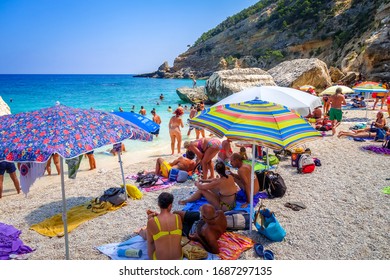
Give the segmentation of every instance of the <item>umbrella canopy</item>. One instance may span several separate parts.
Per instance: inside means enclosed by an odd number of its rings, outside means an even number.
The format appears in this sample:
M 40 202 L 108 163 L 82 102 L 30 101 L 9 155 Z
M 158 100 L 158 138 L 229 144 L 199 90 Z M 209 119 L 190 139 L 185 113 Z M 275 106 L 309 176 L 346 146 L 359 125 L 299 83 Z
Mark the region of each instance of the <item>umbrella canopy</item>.
M 311 112 L 318 106 L 322 106 L 322 102 L 320 98 L 311 94 L 295 89 L 286 87 L 270 86 L 262 86 L 260 87 L 254 87 L 245 89 L 242 91 L 233 94 L 223 99 L 214 105 L 215 106 L 237 103 L 253 100 L 257 98 L 261 100 L 276 103 L 285 106 L 291 110 L 295 111 L 302 116 L 306 116 Z
M 0 116 L 0 161 L 5 160 L 19 162 L 46 162 L 53 153 L 58 153 L 61 157 L 66 159 L 73 158 L 92 150 L 109 144 L 113 144 L 123 140 L 128 139 L 151 141 L 153 136 L 124 119 L 109 113 L 95 110 L 77 109 L 61 105 L 42 109 L 30 112 L 25 112 L 13 115 Z
M 299 89 L 305 91 L 309 90 L 310 88 L 315 89 L 315 87 L 310 85 L 302 85 L 304 86 L 300 86 Z
M 61 105 L 30 112 L 1 116 L 0 119 L 0 161 L 25 162 L 46 162 L 52 154 L 57 152 L 60 156 L 62 201 L 63 207 L 62 217 L 64 225 L 65 247 L 66 259 L 69 259 L 69 255 L 66 202 L 64 178 L 63 165 L 63 158 L 73 158 L 99 147 L 119 142 L 126 139 L 152 141 L 152 136 L 129 122 L 115 115 L 100 111 L 93 110 L 77 109 Z
M 160 126 L 156 123 L 148 118 L 142 115 L 136 113 L 128 112 L 114 112 L 111 114 L 114 114 L 129 121 L 139 127 L 151 134 L 156 134 L 160 128 Z
M 354 91 L 358 93 L 363 92 L 387 92 L 388 90 L 382 86 L 382 84 L 375 82 L 365 81 L 367 82 L 363 82 L 356 85 L 352 88 Z
M 345 94 L 354 93 L 354 90 L 346 86 L 339 85 L 335 85 L 327 88 L 319 94 L 319 96 L 328 95 L 335 95 L 337 87 L 342 89 L 342 93 Z
M 293 146 L 303 142 L 317 139 L 322 136 L 304 119 L 284 106 L 256 99 L 255 100 L 234 104 L 219 105 L 208 108 L 201 112 L 193 118 L 189 120 L 190 125 L 206 128 L 220 137 L 226 136 L 228 139 L 239 140 L 252 143 L 252 161 L 251 184 L 250 211 L 250 232 L 252 228 L 253 210 L 254 174 L 255 144 L 275 149 L 285 148 Z
M 321 136 L 306 120 L 297 114 L 290 111 L 287 107 L 277 104 L 260 100 L 253 100 L 241 103 L 213 106 L 204 110 L 193 118 L 189 120 L 190 125 L 206 128 L 219 137 L 227 136 L 228 139 L 246 141 L 274 149 L 284 149 L 298 144 L 304 141 L 313 140 Z

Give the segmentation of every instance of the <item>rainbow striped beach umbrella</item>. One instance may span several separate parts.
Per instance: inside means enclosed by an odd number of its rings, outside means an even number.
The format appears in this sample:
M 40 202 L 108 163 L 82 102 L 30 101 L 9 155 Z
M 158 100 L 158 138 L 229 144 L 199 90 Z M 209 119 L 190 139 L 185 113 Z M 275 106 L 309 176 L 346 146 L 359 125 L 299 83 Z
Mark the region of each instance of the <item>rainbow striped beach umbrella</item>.
M 205 128 L 219 137 L 226 137 L 232 140 L 238 140 L 248 142 L 252 144 L 251 196 L 250 199 L 250 233 L 252 230 L 254 185 L 254 174 L 255 144 L 274 149 L 287 148 L 303 142 L 318 139 L 321 135 L 305 119 L 281 105 L 256 99 L 255 100 L 238 103 L 213 106 L 204 110 L 189 121 L 192 126 Z
M 244 141 L 274 149 L 285 149 L 299 144 L 306 141 L 314 140 L 322 136 L 306 120 L 286 107 L 278 104 L 255 99 L 255 100 L 234 104 L 228 104 L 210 107 L 201 112 L 189 121 L 192 126 L 205 128 L 219 137 L 226 137 L 232 140 L 237 140 Z
M 387 92 L 388 90 L 382 86 L 382 84 L 376 82 L 372 82 L 368 81 L 369 82 L 363 82 L 358 84 L 352 88 L 355 92 L 359 93 L 360 92 L 372 92 L 370 93 L 377 92 Z

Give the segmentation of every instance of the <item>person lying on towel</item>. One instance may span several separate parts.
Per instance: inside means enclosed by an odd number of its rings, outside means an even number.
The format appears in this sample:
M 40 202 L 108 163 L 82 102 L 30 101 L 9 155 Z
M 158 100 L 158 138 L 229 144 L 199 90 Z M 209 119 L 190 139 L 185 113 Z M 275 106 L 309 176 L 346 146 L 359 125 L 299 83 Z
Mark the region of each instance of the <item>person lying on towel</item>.
M 175 211 L 172 213 L 178 214 L 183 221 L 183 235 L 188 237 L 188 239 L 196 241 L 202 244 L 205 250 L 211 253 L 215 254 L 219 253 L 218 239 L 220 238 L 222 234 L 226 232 L 227 225 L 227 221 L 223 211 L 219 210 L 216 211 L 212 205 L 208 204 L 205 204 L 200 207 L 200 211 Z
M 196 166 L 196 162 L 193 160 L 195 157 L 195 153 L 191 151 L 187 151 L 186 153 L 186 157 L 182 156 L 170 163 L 165 160 L 162 158 L 158 158 L 156 162 L 155 174 L 159 176 L 164 176 L 162 177 L 168 178 L 169 174 L 169 171 L 173 168 L 185 171 L 190 172 L 194 170 Z

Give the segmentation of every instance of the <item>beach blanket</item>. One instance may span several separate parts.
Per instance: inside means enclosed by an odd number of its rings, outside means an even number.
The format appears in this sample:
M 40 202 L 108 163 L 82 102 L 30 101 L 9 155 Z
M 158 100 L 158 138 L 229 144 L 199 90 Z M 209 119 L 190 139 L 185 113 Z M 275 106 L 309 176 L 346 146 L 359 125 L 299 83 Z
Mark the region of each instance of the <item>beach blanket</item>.
M 76 206 L 68 210 L 67 214 L 67 218 L 68 232 L 70 232 L 86 221 L 90 220 L 107 213 L 110 211 L 115 211 L 128 203 L 125 202 L 117 206 L 113 206 L 109 201 L 105 201 L 98 203 L 93 200 L 90 201 L 82 205 Z M 55 236 L 60 237 L 64 236 L 64 226 L 62 218 L 62 213 L 59 213 L 39 223 L 33 225 L 29 228 L 45 236 L 53 237 Z
M 142 238 L 141 236 L 137 235 L 121 243 L 113 243 L 95 247 L 99 251 L 114 260 L 148 260 L 147 249 L 147 241 Z M 208 253 L 208 257 L 204 260 L 217 260 L 221 259 L 228 260 L 233 260 L 238 259 L 241 253 L 253 247 L 254 243 L 251 239 L 240 234 L 231 232 L 227 232 L 222 235 L 218 241 L 219 249 L 220 247 L 220 253 L 219 255 Z M 131 249 L 142 250 L 142 254 L 140 258 L 122 257 L 118 256 L 118 249 Z M 196 244 L 200 245 L 199 243 Z
M 29 246 L 24 245 L 22 240 L 19 237 L 22 232 L 11 225 L 5 224 L 0 222 L 0 260 L 8 260 L 16 257 L 12 255 L 21 255 L 29 253 L 33 251 Z
M 379 154 L 390 155 L 390 149 L 384 148 L 382 146 L 370 145 L 368 146 L 363 146 L 362 149 L 365 150 L 371 151 L 376 153 Z
M 146 192 L 150 192 L 164 189 L 168 188 L 174 185 L 177 182 L 171 181 L 168 180 L 170 179 L 159 176 L 159 180 L 157 181 L 155 185 L 149 187 L 143 188 L 139 188 L 142 190 Z M 128 179 L 137 180 L 138 176 L 139 175 L 129 175 L 125 178 Z
M 244 191 L 240 190 L 237 194 L 236 203 L 236 207 L 232 210 L 244 210 L 248 212 L 249 214 L 250 210 L 250 205 L 249 205 L 245 208 L 241 208 L 242 204 L 246 203 L 246 195 Z M 207 203 L 207 200 L 203 197 L 200 198 L 200 199 L 194 202 L 189 202 L 184 206 L 183 211 L 199 211 L 200 206 Z M 267 193 L 263 192 L 258 192 L 260 193 L 255 194 L 253 200 L 254 206 L 255 204 L 256 206 L 260 199 L 264 199 L 268 198 L 268 197 Z

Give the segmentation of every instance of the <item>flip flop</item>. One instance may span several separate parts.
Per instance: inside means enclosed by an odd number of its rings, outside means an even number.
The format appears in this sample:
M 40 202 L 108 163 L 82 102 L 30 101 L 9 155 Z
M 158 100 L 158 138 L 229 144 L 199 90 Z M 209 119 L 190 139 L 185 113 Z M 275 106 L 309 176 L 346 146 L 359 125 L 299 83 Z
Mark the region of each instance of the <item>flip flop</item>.
M 264 248 L 262 244 L 258 243 L 257 242 L 254 246 L 254 249 L 257 255 L 261 258 L 265 257 L 264 256 Z
M 265 250 L 264 253 L 264 260 L 272 260 L 276 259 L 274 257 L 274 253 L 270 250 Z
M 290 208 L 295 211 L 299 211 L 305 209 L 306 209 L 306 207 L 303 203 L 299 202 L 288 202 L 284 204 L 284 206 Z

